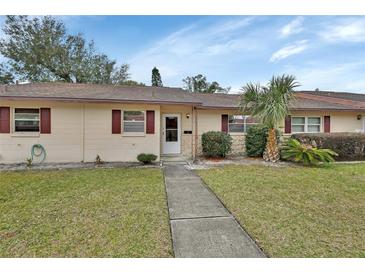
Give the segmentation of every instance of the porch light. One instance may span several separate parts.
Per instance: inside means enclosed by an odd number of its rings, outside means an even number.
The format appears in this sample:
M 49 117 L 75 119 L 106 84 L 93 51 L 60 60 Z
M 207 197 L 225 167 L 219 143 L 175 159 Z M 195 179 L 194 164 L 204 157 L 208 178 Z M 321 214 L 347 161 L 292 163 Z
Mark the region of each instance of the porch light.
M 187 119 L 191 118 L 190 117 L 190 113 L 187 113 L 186 116 Z
M 357 120 L 361 120 L 362 119 L 362 115 L 360 114 L 357 115 Z

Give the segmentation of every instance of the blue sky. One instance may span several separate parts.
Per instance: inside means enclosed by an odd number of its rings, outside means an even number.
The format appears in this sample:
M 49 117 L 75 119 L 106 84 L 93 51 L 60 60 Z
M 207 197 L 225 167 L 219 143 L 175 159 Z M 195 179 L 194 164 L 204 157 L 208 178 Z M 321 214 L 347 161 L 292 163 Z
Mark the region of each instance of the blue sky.
M 217 81 L 223 86 L 232 86 L 232 92 L 238 91 L 248 81 L 265 83 L 274 75 L 285 73 L 296 75 L 302 86 L 301 89 L 320 89 L 327 90 L 365 92 L 365 16 L 165 16 L 62 16 L 71 33 L 82 32 L 87 39 L 94 39 L 98 49 L 121 63 L 130 64 L 131 79 L 150 84 L 151 70 L 155 65 L 160 69 L 164 86 L 182 86 L 182 79 L 187 76 L 195 75 L 199 73 L 206 75 L 209 81 Z

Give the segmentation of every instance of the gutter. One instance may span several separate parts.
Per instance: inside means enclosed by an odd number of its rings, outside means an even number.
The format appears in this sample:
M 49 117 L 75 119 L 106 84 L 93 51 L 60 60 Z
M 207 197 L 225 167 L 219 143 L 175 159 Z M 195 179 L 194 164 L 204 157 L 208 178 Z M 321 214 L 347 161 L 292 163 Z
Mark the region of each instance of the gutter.
M 191 105 L 195 106 L 202 105 L 202 103 L 201 102 L 191 101 L 182 102 L 174 101 L 170 101 L 148 100 L 133 100 L 111 99 L 102 99 L 80 98 L 58 97 L 39 97 L 17 96 L 0 96 L 0 99 L 9 100 L 35 100 L 58 101 L 64 102 L 87 103 L 117 103 L 140 104 L 147 104 L 172 105 L 170 104 L 179 105 Z

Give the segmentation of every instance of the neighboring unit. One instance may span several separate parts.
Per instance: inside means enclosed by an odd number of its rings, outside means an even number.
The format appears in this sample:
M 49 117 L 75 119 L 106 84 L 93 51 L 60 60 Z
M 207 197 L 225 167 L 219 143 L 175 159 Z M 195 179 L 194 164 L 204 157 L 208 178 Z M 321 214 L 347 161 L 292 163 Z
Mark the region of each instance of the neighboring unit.
M 146 87 L 135 87 L 104 85 L 57 83 L 35 83 L 37 84 L 0 85 L 0 163 L 14 163 L 23 162 L 29 157 L 31 148 L 35 144 L 41 144 L 47 151 L 46 162 L 92 162 L 98 154 L 103 161 L 135 161 L 139 153 L 152 153 L 159 156 L 168 155 L 177 155 L 192 159 L 201 153 L 201 134 L 208 131 L 225 131 L 233 137 L 233 154 L 244 154 L 244 139 L 247 128 L 256 123 L 249 115 L 242 115 L 238 108 L 240 95 L 216 94 L 193 94 L 178 88 Z M 292 113 L 283 122 L 282 129 L 285 134 L 301 132 L 364 132 L 365 120 L 365 95 L 360 94 L 333 92 L 304 92 L 296 92 L 296 100 L 290 108 Z

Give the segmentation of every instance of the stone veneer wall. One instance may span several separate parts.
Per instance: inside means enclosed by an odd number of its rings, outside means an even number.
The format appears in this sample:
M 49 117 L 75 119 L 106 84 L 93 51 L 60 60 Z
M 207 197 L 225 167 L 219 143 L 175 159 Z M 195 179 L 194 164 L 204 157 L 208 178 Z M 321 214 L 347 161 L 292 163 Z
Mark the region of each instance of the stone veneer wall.
M 181 149 L 182 155 L 188 157 L 192 157 L 192 148 L 193 144 L 192 140 L 193 136 L 192 134 L 182 134 L 181 145 Z

